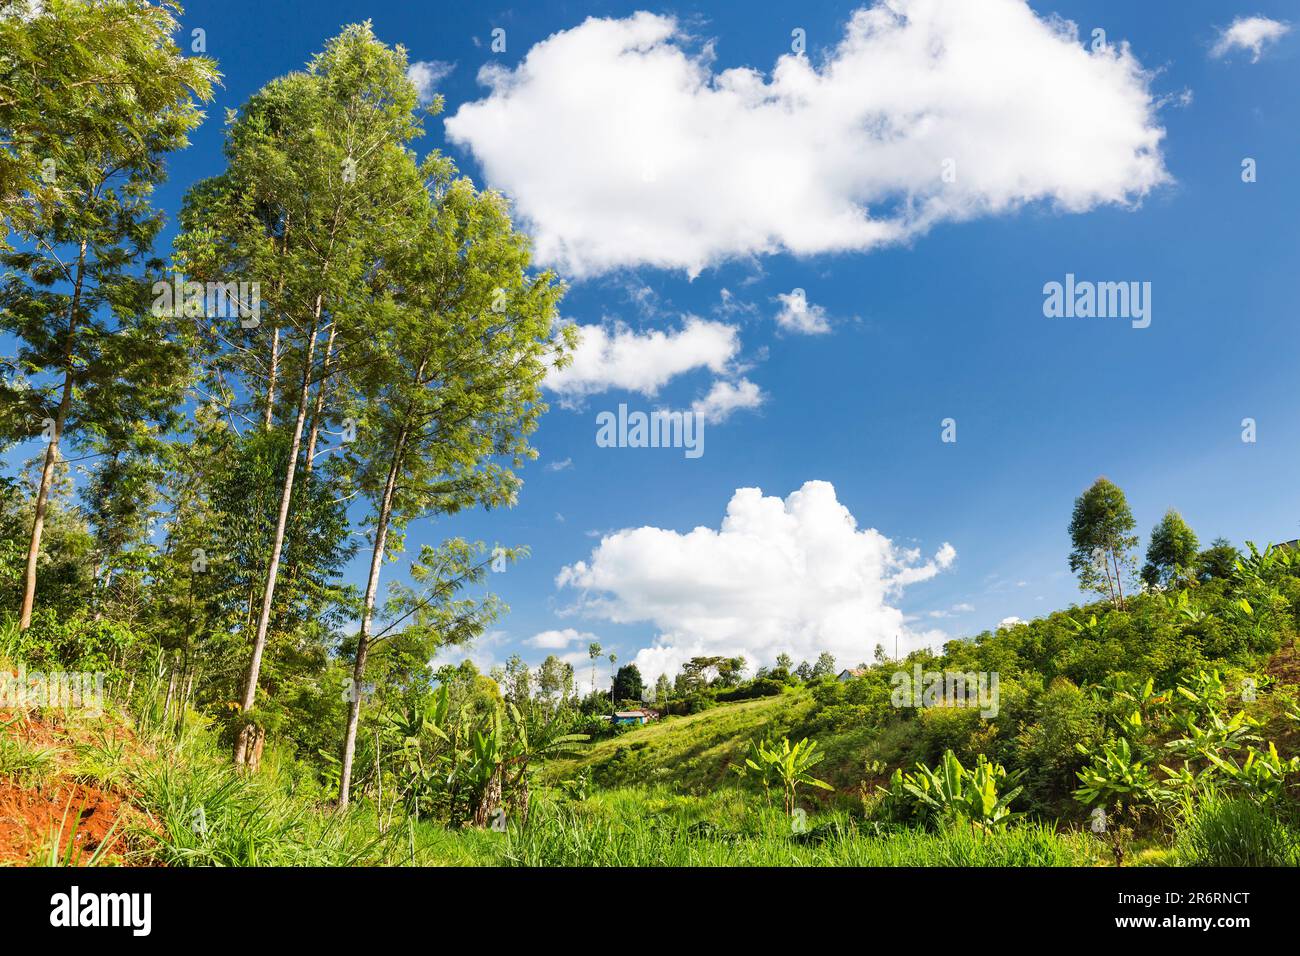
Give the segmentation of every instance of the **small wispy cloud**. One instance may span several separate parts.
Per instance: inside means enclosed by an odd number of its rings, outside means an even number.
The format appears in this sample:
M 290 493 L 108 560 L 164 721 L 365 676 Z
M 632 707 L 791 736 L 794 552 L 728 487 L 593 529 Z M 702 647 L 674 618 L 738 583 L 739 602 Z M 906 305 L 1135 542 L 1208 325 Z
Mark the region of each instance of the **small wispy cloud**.
M 432 101 L 437 92 L 439 84 L 455 69 L 455 63 L 439 60 L 411 61 L 406 74 L 408 79 L 415 85 L 420 103 L 426 104 Z
M 975 610 L 974 606 L 968 603 L 963 602 L 954 605 L 947 609 L 935 610 L 929 612 L 929 617 L 939 619 L 951 617 L 957 615 L 969 613 Z
M 1265 47 L 1277 42 L 1291 30 L 1291 24 L 1260 16 L 1236 18 L 1230 26 L 1222 30 L 1218 39 L 1211 50 L 1211 57 L 1220 58 L 1237 49 L 1251 51 L 1251 63 L 1259 62 Z

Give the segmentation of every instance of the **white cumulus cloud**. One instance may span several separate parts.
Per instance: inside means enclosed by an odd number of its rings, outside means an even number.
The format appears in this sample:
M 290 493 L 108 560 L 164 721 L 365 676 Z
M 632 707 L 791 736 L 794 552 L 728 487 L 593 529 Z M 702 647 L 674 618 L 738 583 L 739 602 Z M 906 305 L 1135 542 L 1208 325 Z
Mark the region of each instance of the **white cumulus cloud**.
M 935 576 L 955 561 L 956 551 L 946 542 L 929 561 L 914 550 L 901 548 L 874 528 L 861 529 L 828 481 L 809 481 L 783 500 L 751 487 L 735 491 L 719 529 L 699 527 L 685 533 L 652 527 L 631 528 L 604 536 L 587 560 L 562 568 L 556 586 L 580 591 L 576 607 L 595 617 L 619 623 L 650 622 L 660 631 L 651 647 L 640 650 L 633 661 L 650 681 L 696 655 L 744 655 L 755 666 L 772 663 L 781 652 L 810 661 L 827 650 L 845 667 L 871 659 L 877 643 L 908 649 L 944 640 L 943 632 L 910 630 L 903 613 L 894 605 L 905 587 Z
M 622 389 L 652 396 L 672 378 L 696 369 L 706 369 L 719 374 L 725 372 L 740 350 L 739 330 L 734 325 L 687 316 L 679 330 L 636 332 L 624 324 L 580 326 L 581 340 L 568 367 L 549 371 L 545 386 L 571 405 L 585 397 L 612 389 Z
M 693 402 L 692 411 L 700 413 L 706 423 L 717 424 L 726 420 L 734 411 L 758 408 L 764 400 L 764 396 L 759 386 L 743 377 L 735 381 L 716 380 L 710 390 L 703 398 Z
M 696 273 L 725 260 L 785 251 L 800 255 L 871 248 L 915 237 L 937 223 L 1009 212 L 1034 201 L 1077 213 L 1104 204 L 1131 204 L 1167 179 L 1150 76 L 1123 42 L 1092 50 L 1080 42 L 1075 23 L 1036 15 L 1024 0 L 884 0 L 852 13 L 839 40 L 824 59 L 784 54 L 768 72 L 746 67 L 715 71 L 713 44 L 698 45 L 673 18 L 641 12 L 622 19 L 590 19 L 534 45 L 515 68 L 489 63 L 478 75 L 490 92 L 446 119 L 446 135 L 478 157 L 491 184 L 507 192 L 531 227 L 540 259 L 580 277 L 643 264 Z
M 542 631 L 526 639 L 523 643 L 531 647 L 547 649 L 557 649 L 566 648 L 576 642 L 587 644 L 598 641 L 597 635 L 587 632 L 582 632 L 572 628 L 566 628 Z
M 1290 31 L 1291 26 L 1287 23 L 1260 16 L 1237 17 L 1228 28 L 1223 29 L 1211 51 L 1211 55 L 1217 58 L 1223 57 L 1235 49 L 1248 50 L 1252 52 L 1251 62 L 1256 63 L 1260 60 L 1265 46 L 1275 43 Z
M 822 334 L 830 331 L 830 323 L 824 308 L 809 302 L 803 289 L 797 288 L 786 294 L 778 294 L 777 298 L 781 303 L 781 308 L 775 318 L 779 327 L 786 331 L 803 334 Z

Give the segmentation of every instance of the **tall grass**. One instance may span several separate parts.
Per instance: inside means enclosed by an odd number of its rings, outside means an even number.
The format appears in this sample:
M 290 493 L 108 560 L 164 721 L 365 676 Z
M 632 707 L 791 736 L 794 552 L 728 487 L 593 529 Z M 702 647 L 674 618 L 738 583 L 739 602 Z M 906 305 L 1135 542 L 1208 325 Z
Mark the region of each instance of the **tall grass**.
M 54 769 L 54 760 L 60 751 L 56 749 L 36 746 L 6 733 L 8 724 L 0 724 L 0 779 L 7 779 L 24 786 L 29 786 L 47 779 Z
M 961 827 L 935 834 L 911 830 L 864 831 L 845 815 L 834 814 L 799 834 L 781 812 L 750 806 L 743 820 L 736 817 L 735 797 L 721 797 L 719 814 L 701 815 L 709 801 L 687 801 L 655 808 L 664 798 L 625 790 L 605 799 L 578 805 L 544 804 L 524 829 L 512 828 L 501 851 L 502 861 L 513 866 L 693 866 L 945 866 L 949 867 L 1054 866 L 1082 865 L 1094 861 L 1086 839 L 1059 835 L 1050 827 L 1033 824 L 986 832 Z
M 1264 867 L 1300 865 L 1300 850 L 1295 833 L 1287 828 L 1274 814 L 1249 799 L 1210 793 L 1195 804 L 1187 807 L 1176 833 L 1174 845 L 1177 859 L 1182 865 L 1215 867 L 1222 866 Z
M 302 795 L 286 790 L 274 776 L 241 774 L 226 762 L 223 754 L 191 754 L 188 759 L 147 762 L 132 772 L 131 786 L 151 822 L 136 830 L 150 859 L 172 866 L 351 866 L 403 862 L 408 856 L 399 827 L 381 834 L 376 820 L 363 809 L 344 815 L 314 805 Z

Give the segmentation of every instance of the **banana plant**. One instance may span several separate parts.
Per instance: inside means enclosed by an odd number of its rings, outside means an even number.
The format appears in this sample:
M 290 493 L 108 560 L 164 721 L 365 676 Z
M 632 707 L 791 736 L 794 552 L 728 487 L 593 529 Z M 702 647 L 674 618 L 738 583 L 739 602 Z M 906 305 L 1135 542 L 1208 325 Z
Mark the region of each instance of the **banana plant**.
M 503 790 L 504 761 L 507 745 L 501 708 L 494 708 L 484 719 L 484 724 L 470 734 L 470 759 L 465 771 L 474 800 L 473 825 L 481 827 L 486 826 L 489 817 L 500 804 Z
M 1206 612 L 1197 608 L 1191 603 L 1188 590 L 1179 590 L 1176 595 L 1166 594 L 1164 600 L 1167 607 L 1189 622 L 1195 624 L 1206 620 L 1208 616 Z
M 1099 640 L 1105 635 L 1105 621 L 1099 622 L 1096 614 L 1091 614 L 1087 623 L 1078 621 L 1069 615 L 1065 615 L 1065 621 L 1072 630 L 1081 637 L 1092 640 Z
M 787 815 L 792 814 L 796 807 L 798 787 L 807 785 L 830 791 L 834 789 L 830 784 L 811 775 L 808 771 L 824 759 L 824 753 L 817 753 L 817 743 L 804 738 L 792 745 L 787 737 L 782 737 L 779 745 L 765 741 L 761 743 L 751 743 L 751 756 L 745 759 L 744 770 L 737 770 L 743 775 L 750 773 L 757 775 L 766 790 L 774 782 L 780 782 L 784 795 L 784 805 Z
M 447 734 L 431 717 L 430 713 L 416 704 L 383 714 L 383 728 L 393 745 L 399 768 L 399 788 L 405 804 L 411 812 L 420 813 L 422 803 L 436 790 L 440 773 L 438 756 L 431 754 L 427 745 L 430 735 L 445 742 L 449 740 Z
M 1300 770 L 1300 757 L 1292 757 L 1284 761 L 1279 756 L 1274 744 L 1270 742 L 1266 753 L 1250 747 L 1243 763 L 1238 764 L 1234 757 L 1207 754 L 1208 760 L 1231 785 L 1259 802 L 1274 802 L 1283 794 L 1288 776 Z
M 1169 751 L 1189 759 L 1206 759 L 1228 752 L 1234 752 L 1251 743 L 1260 742 L 1261 738 L 1253 732 L 1261 723 L 1250 717 L 1242 710 L 1225 720 L 1219 713 L 1211 712 L 1202 721 L 1191 714 L 1183 719 L 1180 725 L 1184 731 L 1185 736 L 1170 741 L 1166 746 Z
M 1247 541 L 1246 545 L 1249 553 L 1238 558 L 1236 562 L 1233 578 L 1234 584 L 1239 587 L 1271 583 L 1275 577 L 1281 573 L 1289 573 L 1300 564 L 1300 555 L 1286 547 L 1276 547 L 1270 544 L 1260 551 L 1254 543 Z
M 506 778 L 505 783 L 513 804 L 518 811 L 521 824 L 527 823 L 530 808 L 531 778 L 534 760 L 575 753 L 581 749 L 581 745 L 590 740 L 589 734 L 565 733 L 558 719 L 545 719 L 530 730 L 530 723 L 513 704 L 508 704 L 508 711 L 513 729 L 510 748 L 504 762 Z
M 916 773 L 902 776 L 903 788 L 923 805 L 947 820 L 961 820 L 985 830 L 1006 824 L 1016 815 L 1009 808 L 1024 787 L 1016 785 L 1021 774 L 1009 774 L 1003 766 L 992 762 L 983 754 L 978 755 L 976 766 L 968 771 L 952 751 L 947 750 L 938 769 L 933 771 L 923 763 L 918 763 Z
M 1129 805 L 1151 801 L 1155 797 L 1156 782 L 1146 762 L 1135 755 L 1127 739 L 1122 737 L 1104 744 L 1101 755 L 1092 755 L 1084 745 L 1076 745 L 1080 753 L 1093 758 L 1092 764 L 1076 773 L 1083 786 L 1074 791 L 1075 798 L 1086 805 L 1118 803 Z

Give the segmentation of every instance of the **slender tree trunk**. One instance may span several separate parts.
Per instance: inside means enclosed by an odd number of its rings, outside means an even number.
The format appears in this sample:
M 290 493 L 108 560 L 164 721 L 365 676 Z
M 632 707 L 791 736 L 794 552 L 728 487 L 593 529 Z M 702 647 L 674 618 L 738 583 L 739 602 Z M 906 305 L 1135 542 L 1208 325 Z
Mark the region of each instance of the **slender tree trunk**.
M 269 431 L 272 425 L 274 404 L 278 373 L 279 347 L 280 330 L 278 326 L 273 330 L 268 377 L 268 383 L 264 415 L 264 428 Z
M 273 331 L 268 376 L 268 383 L 264 419 L 264 428 L 269 431 L 272 425 L 279 366 L 279 353 L 280 327 L 278 323 Z M 289 223 L 286 217 L 280 255 L 285 256 L 289 242 Z M 276 288 L 276 301 L 279 305 L 285 282 L 282 270 Z
M 176 684 L 176 675 L 174 670 L 169 667 L 169 682 L 167 692 L 165 696 L 162 720 L 163 724 L 166 724 L 170 710 Z
M 306 452 L 305 471 L 310 474 L 313 468 L 321 419 L 325 402 L 326 390 L 330 382 L 332 361 L 334 353 L 333 349 L 338 323 L 332 323 L 326 346 L 322 378 L 318 387 L 311 422 Z
M 342 760 L 338 806 L 340 810 L 347 809 L 350 793 L 350 787 L 361 701 L 361 691 L 372 623 L 373 613 L 385 549 L 387 532 L 391 516 L 393 495 L 400 471 L 408 431 L 403 427 L 396 440 L 377 519 L 372 557 L 364 599 L 363 614 L 359 631 Z
M 380 749 L 380 735 L 378 726 L 376 726 L 375 738 L 376 742 L 375 771 L 378 790 L 376 819 L 380 829 L 382 835 L 385 829 L 382 820 L 383 804 L 382 771 Z
M 64 350 L 65 372 L 60 402 L 54 421 L 53 433 L 48 444 L 42 469 L 26 563 L 24 583 L 24 593 L 20 614 L 19 630 L 25 630 L 30 627 L 35 600 L 37 571 L 41 542 L 55 466 L 58 458 L 62 433 L 71 404 L 73 388 L 73 376 L 72 365 L 77 317 L 84 284 L 86 251 L 87 245 L 84 239 L 80 245 L 77 270 L 73 293 L 69 304 L 68 321 Z
M 290 446 L 266 581 L 241 708 L 245 713 L 253 708 L 262 658 L 266 641 L 274 595 L 289 513 L 298 456 L 300 450 L 310 394 L 310 384 L 317 328 L 323 305 L 323 292 L 317 296 L 314 316 L 307 338 L 293 434 Z
M 1108 598 L 1113 605 L 1115 602 L 1115 593 L 1113 580 L 1111 574 L 1110 557 L 1109 553 L 1104 555 L 1103 566 L 1108 588 Z
M 1118 593 L 1118 607 L 1123 610 L 1124 604 L 1124 600 L 1120 570 L 1117 554 L 1113 554 L 1112 559 L 1114 564 L 1115 574 L 1115 580 Z

